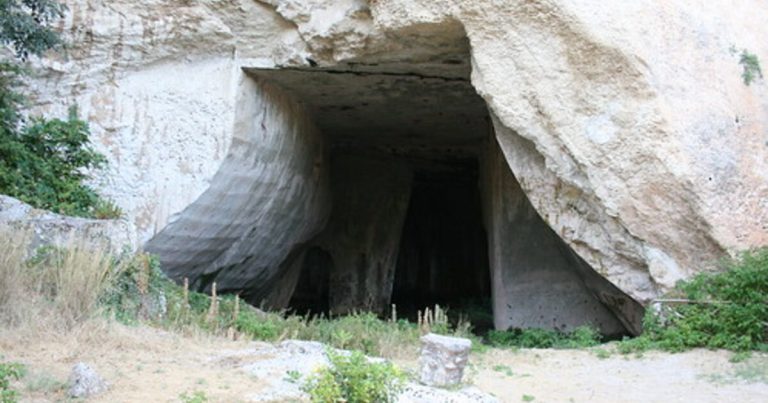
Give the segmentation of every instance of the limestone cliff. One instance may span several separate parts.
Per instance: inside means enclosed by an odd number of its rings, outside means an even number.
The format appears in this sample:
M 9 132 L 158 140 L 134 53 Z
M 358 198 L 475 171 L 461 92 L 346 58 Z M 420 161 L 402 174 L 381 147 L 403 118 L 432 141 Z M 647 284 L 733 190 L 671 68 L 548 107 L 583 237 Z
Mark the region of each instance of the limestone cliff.
M 738 54 L 744 49 L 768 62 L 768 4 L 762 1 L 624 1 L 296 0 L 67 0 L 70 11 L 61 28 L 72 45 L 63 52 L 37 62 L 43 69 L 32 81 L 37 111 L 63 115 L 68 105 L 76 102 L 89 120 L 97 147 L 110 158 L 110 170 L 99 177 L 97 187 L 118 203 L 137 227 L 140 239 L 172 266 L 173 274 L 218 280 L 233 289 L 246 285 L 266 289 L 285 269 L 287 256 L 322 230 L 329 213 L 324 144 L 312 119 L 318 119 L 324 136 L 329 126 L 343 132 L 345 119 L 326 125 L 322 116 L 303 111 L 313 101 L 270 86 L 245 71 L 264 69 L 326 70 L 337 73 L 382 74 L 391 80 L 410 78 L 439 86 L 465 81 L 472 86 L 488 107 L 493 134 L 518 185 L 542 220 L 590 267 L 630 297 L 643 304 L 730 252 L 768 244 L 768 85 L 761 79 L 745 86 Z M 401 112 L 380 110 L 366 114 L 372 123 L 397 118 Z M 496 238 L 491 249 L 503 252 L 513 240 Z M 355 88 L 359 100 L 385 87 Z

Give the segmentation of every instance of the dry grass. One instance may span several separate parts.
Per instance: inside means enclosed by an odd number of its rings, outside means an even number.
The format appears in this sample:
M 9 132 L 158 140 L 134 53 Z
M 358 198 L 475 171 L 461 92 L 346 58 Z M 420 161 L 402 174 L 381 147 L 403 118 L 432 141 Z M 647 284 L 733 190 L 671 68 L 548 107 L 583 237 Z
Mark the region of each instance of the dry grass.
M 13 236 L 9 229 L 0 229 L 0 320 L 6 324 L 16 322 L 21 316 L 20 308 L 29 304 L 25 301 L 28 297 L 24 292 L 24 287 L 21 285 L 25 283 L 25 276 L 23 264 L 26 247 L 29 238 L 26 233 L 23 233 Z
M 49 328 L 53 331 L 67 329 L 93 316 L 98 308 L 98 300 L 105 289 L 119 272 L 121 267 L 112 264 L 112 260 L 106 249 L 88 244 L 81 240 L 74 240 L 62 248 L 47 247 L 39 249 L 33 253 L 28 252 L 30 233 L 0 229 L 0 322 L 5 327 Z

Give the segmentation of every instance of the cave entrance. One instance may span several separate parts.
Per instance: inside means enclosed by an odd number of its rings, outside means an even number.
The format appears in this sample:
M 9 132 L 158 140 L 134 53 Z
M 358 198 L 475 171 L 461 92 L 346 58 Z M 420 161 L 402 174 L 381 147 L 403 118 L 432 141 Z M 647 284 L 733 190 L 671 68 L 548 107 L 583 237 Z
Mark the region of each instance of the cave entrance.
M 566 331 L 587 323 L 610 335 L 622 334 L 639 319 L 642 308 L 582 261 L 536 212 L 509 166 L 496 139 L 491 115 L 469 80 L 470 63 L 467 43 L 461 52 L 410 62 L 359 62 L 327 67 L 244 70 L 268 91 L 286 92 L 305 111 L 322 135 L 326 152 L 321 160 L 307 161 L 317 179 L 327 177 L 332 209 L 313 238 L 294 247 L 298 262 L 283 262 L 276 280 L 261 287 L 292 291 L 292 297 L 273 306 L 297 311 L 341 315 L 357 311 L 371 311 L 387 317 L 394 302 L 401 317 L 414 318 L 416 311 L 439 304 L 457 313 L 467 312 L 476 329 L 545 328 Z M 269 130 L 263 120 L 256 126 Z
M 328 302 L 329 300 L 328 281 L 330 273 L 333 267 L 333 260 L 331 255 L 326 251 L 318 247 L 311 247 L 305 253 L 299 264 L 299 276 L 289 302 L 288 306 L 294 311 L 300 314 L 317 315 L 327 314 L 329 310 Z
M 392 294 L 392 303 L 397 306 L 398 315 L 416 321 L 418 313 L 428 307 L 433 310 L 436 304 L 446 309 L 453 320 L 460 316 L 472 323 L 476 330 L 483 331 L 492 327 L 490 277 L 487 238 L 482 224 L 481 199 L 479 188 L 479 168 L 477 159 L 464 159 L 417 171 L 414 176 L 411 197 L 402 233 Z

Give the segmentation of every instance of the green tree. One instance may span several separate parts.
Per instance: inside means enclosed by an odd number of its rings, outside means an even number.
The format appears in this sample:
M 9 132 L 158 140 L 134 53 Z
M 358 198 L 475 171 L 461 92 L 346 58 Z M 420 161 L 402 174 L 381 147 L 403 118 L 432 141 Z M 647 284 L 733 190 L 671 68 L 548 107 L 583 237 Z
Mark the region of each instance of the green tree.
M 30 54 L 39 55 L 48 50 L 62 44 L 61 38 L 51 27 L 52 22 L 64 16 L 65 6 L 53 0 L 0 0 L 0 41 L 5 45 L 11 45 L 14 49 L 17 59 L 26 60 Z

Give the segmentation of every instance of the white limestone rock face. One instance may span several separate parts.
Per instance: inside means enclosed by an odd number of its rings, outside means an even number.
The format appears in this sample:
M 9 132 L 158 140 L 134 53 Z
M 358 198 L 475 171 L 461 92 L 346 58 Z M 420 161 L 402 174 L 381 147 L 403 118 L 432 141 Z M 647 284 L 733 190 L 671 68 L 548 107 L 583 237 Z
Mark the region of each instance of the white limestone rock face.
M 537 212 L 587 263 L 628 295 L 644 303 L 732 251 L 768 244 L 768 86 L 762 78 L 747 86 L 742 81 L 738 54 L 744 49 L 768 62 L 768 4 L 763 1 L 694 0 L 683 2 L 592 1 L 322 0 L 207 0 L 192 2 L 181 0 L 66 0 L 71 11 L 61 27 L 73 44 L 66 52 L 38 62 L 44 70 L 30 81 L 35 92 L 35 111 L 64 116 L 68 104 L 77 103 L 91 124 L 95 145 L 110 158 L 110 168 L 94 183 L 105 195 L 115 199 L 138 229 L 141 242 L 151 238 L 213 186 L 234 151 L 244 67 L 308 66 L 308 58 L 324 67 L 346 62 L 373 62 L 425 63 L 440 75 L 433 57 L 458 48 L 457 37 L 469 36 L 473 84 L 492 111 L 497 139 L 512 170 Z M 276 239 L 277 256 L 310 231 L 308 226 L 289 237 Z M 314 200 L 308 190 L 292 200 Z

